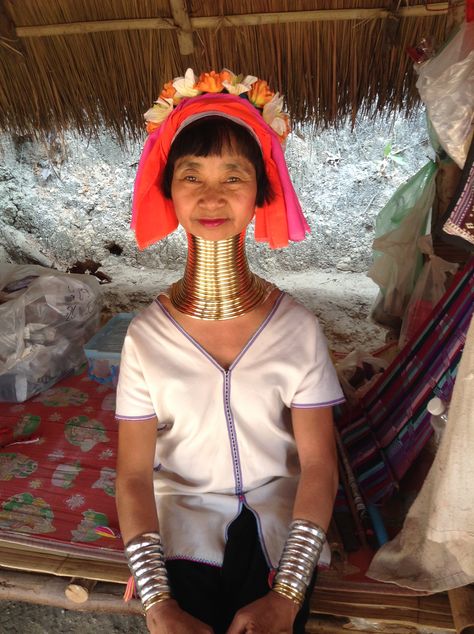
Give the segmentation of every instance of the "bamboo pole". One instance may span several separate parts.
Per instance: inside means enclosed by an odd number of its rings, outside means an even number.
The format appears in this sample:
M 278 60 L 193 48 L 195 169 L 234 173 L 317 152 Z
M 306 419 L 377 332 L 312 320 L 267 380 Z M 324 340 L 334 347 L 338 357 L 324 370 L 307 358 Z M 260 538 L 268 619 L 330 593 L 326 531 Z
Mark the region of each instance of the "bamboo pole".
M 87 602 L 79 603 L 71 602 L 65 595 L 65 585 L 68 581 L 64 578 L 34 573 L 29 573 L 0 569 L 0 601 L 21 601 L 35 604 L 51 606 L 72 610 L 93 612 L 98 613 L 143 614 L 143 609 L 139 600 L 133 599 L 127 603 L 123 599 L 123 586 L 111 583 L 99 583 Z
M 191 21 L 184 0 L 170 0 L 170 7 L 174 21 L 179 28 L 177 34 L 180 53 L 184 56 L 193 54 L 194 48 Z
M 380 19 L 385 19 L 393 15 L 392 11 L 382 8 L 373 9 L 339 9 L 308 11 L 277 12 L 189 18 L 191 30 L 206 29 L 216 29 L 226 27 L 255 26 L 273 24 L 281 24 L 348 20 L 355 20 L 362 21 Z M 144 18 L 142 19 L 91 21 L 60 24 L 25 26 L 16 26 L 16 33 L 18 37 L 25 38 L 119 31 L 138 30 L 180 30 L 172 18 Z M 449 2 L 440 2 L 428 5 L 420 5 L 400 8 L 396 15 L 402 18 L 426 17 L 444 14 L 448 12 Z
M 472 585 L 453 589 L 448 591 L 448 595 L 452 613 L 454 624 L 456 628 L 456 634 L 474 634 L 474 588 Z

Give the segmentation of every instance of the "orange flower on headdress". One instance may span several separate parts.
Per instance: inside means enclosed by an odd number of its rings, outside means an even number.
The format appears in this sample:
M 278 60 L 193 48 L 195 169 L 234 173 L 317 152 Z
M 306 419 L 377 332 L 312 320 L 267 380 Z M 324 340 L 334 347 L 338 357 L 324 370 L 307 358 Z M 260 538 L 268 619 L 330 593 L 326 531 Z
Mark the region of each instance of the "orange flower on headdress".
M 175 104 L 179 103 L 179 97 L 177 97 L 177 93 L 176 89 L 173 85 L 173 81 L 171 81 L 164 84 L 162 91 L 160 95 L 160 98 L 165 99 L 173 99 L 173 103 Z
M 255 106 L 261 108 L 273 98 L 274 94 L 270 89 L 266 81 L 262 80 L 258 80 L 253 83 L 248 93 L 248 98 L 251 103 Z
M 146 124 L 146 130 L 147 134 L 150 134 L 158 128 L 161 126 L 159 125 L 161 124 L 148 121 Z
M 227 74 L 223 78 L 221 73 L 216 73 L 215 71 L 211 71 L 208 73 L 202 73 L 199 78 L 195 86 L 196 89 L 202 92 L 213 93 L 221 93 L 224 87 L 222 81 L 227 79 Z

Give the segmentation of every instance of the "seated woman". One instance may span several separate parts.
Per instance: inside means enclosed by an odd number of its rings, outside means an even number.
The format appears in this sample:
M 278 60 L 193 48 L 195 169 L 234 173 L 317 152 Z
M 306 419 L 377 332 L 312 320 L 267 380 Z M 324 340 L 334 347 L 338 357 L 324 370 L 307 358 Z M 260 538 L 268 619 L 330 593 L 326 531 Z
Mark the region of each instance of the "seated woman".
M 146 115 L 150 133 L 140 163 L 135 187 L 133 223 L 140 248 L 159 240 L 181 224 L 187 234 L 189 250 L 184 276 L 131 322 L 123 348 L 117 397 L 117 417 L 120 421 L 117 478 L 117 505 L 127 558 L 146 612 L 147 625 L 151 633 L 189 634 L 263 632 L 304 632 L 317 562 L 326 548 L 325 533 L 330 521 L 337 484 L 337 463 L 331 407 L 344 400 L 317 319 L 287 294 L 249 271 L 244 248 L 246 228 L 255 216 L 255 237 L 277 248 L 303 238 L 308 229 L 288 175 L 280 143 L 288 133 L 287 116 L 281 112 L 281 97 L 272 93 L 266 83 L 249 76 L 242 81 L 228 72 L 203 74 L 198 81 L 191 70 L 166 86 L 158 102 Z

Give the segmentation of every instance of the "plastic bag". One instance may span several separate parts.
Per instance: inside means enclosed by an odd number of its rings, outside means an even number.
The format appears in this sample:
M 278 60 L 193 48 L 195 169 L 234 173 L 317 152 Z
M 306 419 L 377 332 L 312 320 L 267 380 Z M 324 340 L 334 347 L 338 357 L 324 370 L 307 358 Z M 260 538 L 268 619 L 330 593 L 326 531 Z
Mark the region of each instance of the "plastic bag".
M 444 294 L 446 287 L 446 279 L 448 274 L 454 275 L 458 268 L 458 264 L 446 261 L 434 254 L 431 234 L 420 238 L 418 244 L 421 252 L 429 256 L 429 260 L 425 264 L 418 279 L 404 315 L 399 341 L 399 347 L 403 347 L 412 337 L 432 312 L 434 308 Z
M 93 276 L 67 274 L 39 266 L 0 264 L 0 322 L 2 326 L 0 332 L 0 401 L 21 402 L 50 387 L 66 374 L 86 361 L 82 346 L 98 328 L 100 318 L 99 283 Z
M 376 238 L 373 243 L 374 261 L 368 272 L 369 276 L 380 286 L 381 292 L 372 311 L 372 317 L 378 322 L 393 327 L 399 327 L 414 286 L 423 264 L 422 256 L 417 245 L 418 238 L 425 233 L 428 220 L 435 193 L 435 175 L 438 167 L 430 160 L 422 169 L 398 189 L 384 208 L 380 212 L 376 222 Z
M 388 360 L 376 357 L 367 352 L 360 349 L 355 349 L 335 365 L 338 377 L 347 400 L 351 403 L 357 402 L 372 386 L 378 379 L 381 372 L 387 368 L 389 364 Z
M 474 22 L 463 24 L 457 33 L 438 55 L 418 67 L 419 77 L 416 84 L 422 100 L 425 104 L 431 121 L 443 148 L 459 167 L 463 168 L 473 134 L 474 125 Z

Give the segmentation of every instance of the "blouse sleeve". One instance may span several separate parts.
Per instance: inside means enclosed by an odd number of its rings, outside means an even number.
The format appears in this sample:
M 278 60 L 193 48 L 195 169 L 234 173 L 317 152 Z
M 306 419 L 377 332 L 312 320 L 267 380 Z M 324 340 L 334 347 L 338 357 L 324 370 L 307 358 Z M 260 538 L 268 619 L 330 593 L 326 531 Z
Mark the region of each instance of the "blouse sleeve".
M 313 408 L 337 405 L 345 400 L 334 366 L 330 358 L 326 339 L 317 320 L 315 320 L 313 333 L 308 333 L 306 351 L 302 372 L 302 379 L 292 399 L 291 407 L 298 408 Z
M 122 349 L 116 397 L 116 418 L 126 420 L 140 420 L 153 418 L 156 416 L 147 385 L 140 364 L 135 344 L 133 337 L 130 333 L 133 327 L 131 324 L 125 339 L 124 344 Z

